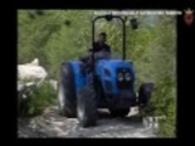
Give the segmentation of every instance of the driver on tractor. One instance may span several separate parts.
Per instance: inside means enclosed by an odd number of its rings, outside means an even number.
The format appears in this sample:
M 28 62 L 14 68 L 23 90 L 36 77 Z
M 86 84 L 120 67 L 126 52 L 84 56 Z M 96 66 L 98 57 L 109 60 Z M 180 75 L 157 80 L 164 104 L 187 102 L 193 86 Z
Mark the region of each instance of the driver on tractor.
M 85 67 L 85 70 L 86 68 L 89 72 L 91 70 L 92 60 L 92 55 L 90 54 L 94 53 L 95 57 L 95 58 L 99 58 L 104 57 L 110 58 L 111 53 L 111 49 L 109 45 L 106 44 L 107 36 L 108 35 L 104 32 L 101 32 L 98 36 L 98 37 L 97 41 L 93 43 L 93 48 L 89 49 L 89 54 L 86 56 L 80 58 L 80 60 L 84 63 Z
M 110 46 L 106 44 L 107 38 L 107 36 L 105 32 L 103 32 L 99 34 L 98 37 L 98 38 L 96 42 L 94 42 L 93 46 L 93 50 L 90 49 L 90 51 L 94 51 L 96 53 L 102 51 L 110 53 L 111 51 Z

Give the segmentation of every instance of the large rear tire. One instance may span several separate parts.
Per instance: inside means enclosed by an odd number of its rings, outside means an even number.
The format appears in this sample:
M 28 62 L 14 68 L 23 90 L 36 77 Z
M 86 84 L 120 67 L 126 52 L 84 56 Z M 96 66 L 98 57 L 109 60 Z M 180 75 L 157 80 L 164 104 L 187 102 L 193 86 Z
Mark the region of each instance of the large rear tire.
M 74 81 L 74 77 L 71 65 L 69 64 L 71 63 L 63 63 L 61 67 L 60 77 L 59 86 L 58 100 L 59 110 L 60 114 L 64 116 L 71 117 L 76 117 L 76 97 Z
M 80 126 L 84 127 L 95 126 L 96 124 L 97 115 L 96 102 L 96 98 L 95 91 L 93 87 L 93 85 L 87 85 L 82 89 L 81 89 L 77 96 L 77 113 Z

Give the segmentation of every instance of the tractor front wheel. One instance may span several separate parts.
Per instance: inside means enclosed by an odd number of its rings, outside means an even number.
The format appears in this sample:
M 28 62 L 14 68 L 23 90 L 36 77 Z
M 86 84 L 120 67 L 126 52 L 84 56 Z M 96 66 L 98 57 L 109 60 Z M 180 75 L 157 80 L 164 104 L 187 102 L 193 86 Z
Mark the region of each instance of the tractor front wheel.
M 79 122 L 79 124 L 83 127 L 87 127 L 96 125 L 97 114 L 96 111 L 96 97 L 94 89 L 92 85 L 85 85 L 87 86 L 82 89 L 81 89 L 77 96 L 77 114 Z
M 139 90 L 139 94 L 138 99 L 139 106 L 144 107 L 145 107 L 150 99 L 152 92 L 154 88 L 154 83 L 144 83 L 140 86 Z

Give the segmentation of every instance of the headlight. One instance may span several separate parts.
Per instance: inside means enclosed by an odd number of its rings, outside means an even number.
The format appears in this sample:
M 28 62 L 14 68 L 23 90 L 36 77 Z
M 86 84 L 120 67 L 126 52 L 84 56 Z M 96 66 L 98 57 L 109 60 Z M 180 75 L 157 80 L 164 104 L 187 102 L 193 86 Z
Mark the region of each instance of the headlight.
M 119 81 L 123 81 L 124 80 L 123 75 L 124 74 L 120 73 L 118 75 L 118 79 Z
M 125 75 L 125 79 L 126 81 L 130 81 L 131 79 L 130 73 L 128 72 L 126 72 Z

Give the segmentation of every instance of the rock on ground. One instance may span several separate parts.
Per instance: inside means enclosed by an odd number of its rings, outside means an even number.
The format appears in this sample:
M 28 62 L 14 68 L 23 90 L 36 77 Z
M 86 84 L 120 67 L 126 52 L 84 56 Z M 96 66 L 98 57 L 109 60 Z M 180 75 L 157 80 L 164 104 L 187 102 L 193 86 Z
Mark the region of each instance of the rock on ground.
M 17 73 L 18 77 L 17 88 L 19 101 L 20 100 L 24 98 L 26 98 L 32 93 L 34 89 L 39 87 L 43 82 L 47 76 L 47 72 L 46 71 L 43 67 L 39 65 L 39 61 L 36 57 L 31 63 L 21 64 L 17 66 L 18 74 Z
M 47 76 L 48 73 L 46 71 L 43 67 L 39 65 L 39 61 L 37 58 L 35 59 L 30 63 L 22 64 L 18 65 L 18 79 L 21 80 L 32 80 L 30 81 L 34 80 L 32 81 L 37 80 L 44 80 Z

